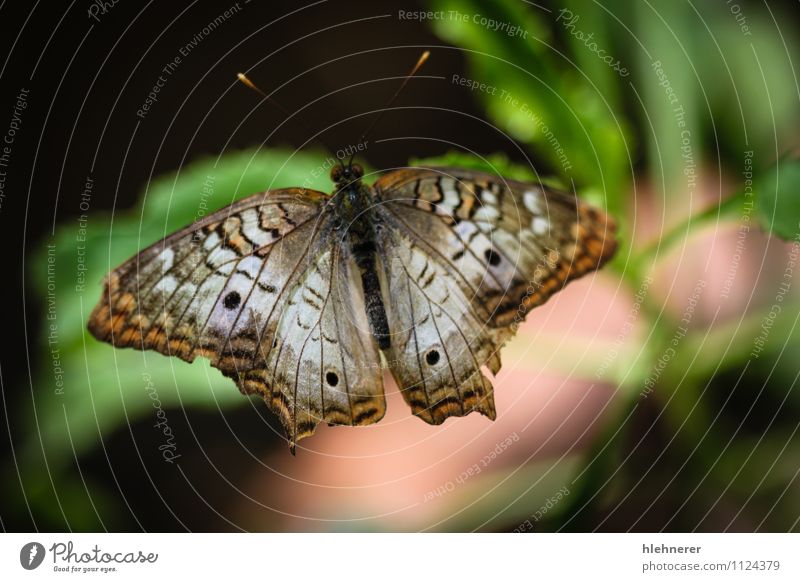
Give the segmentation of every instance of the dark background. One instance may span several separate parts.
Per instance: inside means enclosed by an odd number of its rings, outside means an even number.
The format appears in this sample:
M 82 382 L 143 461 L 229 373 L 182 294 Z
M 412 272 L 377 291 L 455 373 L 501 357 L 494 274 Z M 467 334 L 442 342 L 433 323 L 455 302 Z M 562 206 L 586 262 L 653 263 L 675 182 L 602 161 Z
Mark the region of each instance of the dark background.
M 424 48 L 432 50 L 432 58 L 396 103 L 402 108 L 389 114 L 372 135 L 376 139 L 413 135 L 420 138 L 372 144 L 361 158 L 378 170 L 406 163 L 409 158 L 443 154 L 450 143 L 481 152 L 504 152 L 513 160 L 525 160 L 515 144 L 483 122 L 483 110 L 468 92 L 450 83 L 452 74 L 466 76 L 464 55 L 435 36 L 425 23 L 397 20 L 398 2 L 322 2 L 315 5 L 284 1 L 239 3 L 243 8 L 198 45 L 170 77 L 144 121 L 135 115 L 164 67 L 194 35 L 233 3 L 204 1 L 136 3 L 122 0 L 96 21 L 87 17 L 89 2 L 3 5 L 0 9 L 1 83 L 0 124 L 10 119 L 16 95 L 22 87 L 30 90 L 27 109 L 14 145 L 0 218 L 5 274 L 0 365 L 4 414 L 0 418 L 0 442 L 5 448 L 37 422 L 34 417 L 21 415 L 40 361 L 30 347 L 39 345 L 43 304 L 26 286 L 27 256 L 42 249 L 56 224 L 75 220 L 87 174 L 95 179 L 90 212 L 130 208 L 153 176 L 174 170 L 197 158 L 256 145 L 304 147 L 312 132 L 324 128 L 322 139 L 336 148 L 356 141 L 368 118 L 345 119 L 382 107 Z M 136 447 L 157 443 L 149 421 L 116 434 L 94 456 L 81 462 L 83 477 L 124 500 L 123 512 L 102 525 L 110 530 L 199 530 L 234 529 L 211 506 L 224 505 L 228 489 L 210 466 L 222 468 L 231 480 L 246 463 L 245 451 L 256 455 L 277 443 L 263 438 L 265 421 L 279 430 L 276 420 L 261 408 L 244 407 L 230 411 L 226 421 L 237 424 L 240 443 L 234 440 L 219 415 L 190 409 L 172 417 L 176 431 L 192 432 L 207 457 L 187 458 L 184 464 L 193 475 L 182 480 L 164 463 L 154 462 L 145 469 Z M 601 528 L 655 530 L 674 517 L 670 505 L 657 505 L 645 521 L 638 520 L 652 499 L 639 495 L 628 500 Z M 643 468 L 648 466 L 670 435 L 651 429 L 657 414 L 652 399 L 642 402 L 635 432 Z M 42 516 L 17 505 L 1 509 L 3 530 L 62 530 L 70 525 L 57 514 Z M 268 92 L 280 86 L 275 98 L 291 111 L 323 97 L 304 111 L 300 123 L 286 117 L 234 80 L 240 70 Z M 748 433 L 758 435 L 776 403 L 762 400 L 754 411 L 751 399 L 731 403 L 732 414 L 740 413 Z M 3 473 L 1 496 L 19 500 L 17 475 Z M 770 370 L 755 369 L 751 381 L 757 387 Z M 546 161 L 531 157 L 541 174 L 551 173 Z M 666 480 L 674 475 L 655 469 L 652 478 Z M 403 1 L 403 10 L 421 10 L 425 6 Z M 727 379 L 718 379 L 719 393 L 727 391 Z M 14 466 L 5 452 L 3 470 Z M 41 487 L 47 487 L 48 474 L 41 473 Z M 600 516 L 590 516 L 585 523 L 599 522 Z M 771 3 L 791 8 L 797 3 Z
M 400 134 L 452 141 L 483 152 L 507 151 L 512 158 L 520 158 L 519 150 L 482 122 L 466 123 L 463 111 L 480 119 L 482 114 L 469 93 L 450 84 L 449 75 L 464 74 L 462 54 L 435 37 L 424 23 L 396 19 L 397 2 L 324 2 L 314 5 L 288 1 L 250 2 L 196 46 L 171 76 L 143 121 L 136 114 L 162 70 L 190 39 L 233 3 L 216 1 L 135 3 L 122 0 L 96 21 L 87 16 L 88 3 L 41 3 L 34 8 L 20 2 L 0 9 L 2 55 L 2 120 L 10 119 L 18 89 L 29 88 L 29 104 L 15 142 L 0 221 L 4 242 L 6 293 L 2 355 L 3 408 L 2 441 L 22 433 L 36 421 L 13 414 L 29 395 L 30 376 L 42 363 L 28 347 L 39 344 L 43 305 L 24 287 L 25 255 L 42 248 L 55 224 L 76 219 L 87 174 L 94 178 L 91 212 L 132 207 L 145 184 L 154 176 L 171 171 L 196 158 L 255 145 L 300 147 L 322 127 L 322 139 L 334 149 L 356 141 L 370 119 L 342 120 L 382 107 L 424 49 L 433 48 L 432 58 L 395 104 L 406 109 L 388 115 L 372 135 L 375 140 Z M 120 488 L 132 509 L 124 522 L 107 527 L 162 529 L 219 527 L 218 518 L 185 493 L 188 485 L 165 479 L 161 489 L 176 489 L 171 504 L 180 517 L 146 510 L 159 500 L 150 488 L 141 488 L 142 473 L 131 435 L 123 433 L 107 444 L 115 459 L 112 472 L 101 450 L 96 461 L 81 466 L 94 478 Z M 362 157 L 376 169 L 405 163 L 412 156 L 440 155 L 448 144 L 422 139 L 374 143 Z M 273 97 L 290 111 L 323 97 L 302 112 L 302 120 L 278 127 L 286 117 L 234 80 L 240 70 L 267 91 L 283 86 Z M 64 527 L 18 508 L 1 516 L 6 530 L 59 529 Z M 264 422 L 275 423 L 268 413 L 257 419 L 249 410 L 233 413 L 245 434 L 252 425 L 251 451 L 267 446 L 261 439 Z M 189 411 L 187 418 L 176 418 L 201 436 L 222 433 L 218 416 Z M 221 464 L 241 446 L 237 443 L 214 442 Z M 131 427 L 139 443 L 153 437 L 148 422 L 141 431 Z M 15 486 L 16 476 L 4 474 L 5 486 Z M 152 475 L 167 469 L 163 462 L 149 469 Z M 413 2 L 402 2 L 403 10 L 422 9 Z M 213 499 L 214 484 L 209 482 L 204 497 Z

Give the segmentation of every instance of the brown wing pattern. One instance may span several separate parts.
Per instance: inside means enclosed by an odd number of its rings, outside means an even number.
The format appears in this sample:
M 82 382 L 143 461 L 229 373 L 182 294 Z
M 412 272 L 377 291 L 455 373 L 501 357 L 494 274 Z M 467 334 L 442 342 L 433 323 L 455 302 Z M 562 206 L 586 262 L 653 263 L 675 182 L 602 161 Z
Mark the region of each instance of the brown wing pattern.
M 487 316 L 486 323 L 499 329 L 521 320 L 530 309 L 543 303 L 568 282 L 597 269 L 612 257 L 616 248 L 614 221 L 603 212 L 578 200 L 572 195 L 539 185 L 521 183 L 478 172 L 440 168 L 398 170 L 381 177 L 375 185 L 384 207 L 403 222 L 420 239 L 435 241 L 439 260 L 462 275 L 456 278 Z
M 461 169 L 404 169 L 384 175 L 374 184 L 386 227 L 381 251 L 388 257 L 391 295 L 390 325 L 394 333 L 390 367 L 414 413 L 430 423 L 439 423 L 449 416 L 460 416 L 474 409 L 494 418 L 491 383 L 479 372 L 484 364 L 493 372 L 499 371 L 498 349 L 514 332 L 529 310 L 541 304 L 570 281 L 602 266 L 615 253 L 614 223 L 607 215 L 570 195 L 537 185 L 508 181 L 486 174 Z M 440 357 L 433 365 L 424 358 L 433 349 Z
M 377 422 L 384 416 L 386 408 L 378 348 L 370 332 L 356 265 L 342 254 L 337 236 L 322 237 L 301 281 L 289 293 L 272 336 L 272 346 L 262 366 L 256 366 L 243 376 L 247 391 L 261 391 L 271 385 L 271 398 L 293 444 L 298 440 L 312 434 L 319 422 L 326 421 L 330 424 L 366 425 Z
M 494 420 L 496 416 L 491 384 L 481 372 L 481 367 L 488 364 L 494 373 L 500 368 L 500 361 L 497 354 L 498 340 L 495 331 L 486 328 L 483 315 L 455 281 L 456 275 L 432 256 L 435 251 L 429 243 L 419 241 L 402 227 L 391 225 L 383 231 L 381 242 L 390 292 L 387 313 L 392 342 L 385 354 L 390 369 L 413 413 L 431 424 L 441 424 L 448 416 L 463 416 L 476 410 Z
M 117 347 L 150 349 L 191 361 L 200 355 L 236 382 L 242 392 L 261 394 L 271 409 L 279 415 L 292 444 L 313 432 L 318 422 L 364 424 L 378 421 L 385 410 L 377 353 L 368 343 L 360 353 L 361 366 L 353 366 L 348 352 L 357 349 L 353 341 L 366 342 L 355 317 L 342 312 L 342 305 L 358 305 L 360 287 L 340 283 L 337 277 L 347 275 L 347 264 L 341 270 L 329 219 L 322 209 L 328 198 L 322 193 L 299 189 L 288 189 L 253 195 L 149 247 L 110 273 L 102 295 L 88 322 L 92 335 Z
M 102 298 L 90 316 L 89 330 L 99 339 L 120 347 L 150 349 L 191 361 L 201 355 L 236 382 L 242 393 L 259 393 L 281 419 L 293 449 L 298 440 L 313 433 L 318 423 L 362 425 L 379 421 L 385 412 L 379 351 L 369 329 L 359 270 L 346 246 L 342 245 L 324 194 L 302 189 L 287 189 L 253 195 L 151 246 L 108 274 Z M 389 173 L 376 182 L 377 249 L 392 343 L 384 356 L 414 413 L 433 425 L 475 411 L 495 419 L 492 385 L 481 371 L 484 366 L 495 374 L 500 368 L 498 351 L 530 309 L 542 303 L 571 280 L 600 267 L 614 254 L 613 222 L 605 214 L 562 192 L 463 170 L 412 169 Z

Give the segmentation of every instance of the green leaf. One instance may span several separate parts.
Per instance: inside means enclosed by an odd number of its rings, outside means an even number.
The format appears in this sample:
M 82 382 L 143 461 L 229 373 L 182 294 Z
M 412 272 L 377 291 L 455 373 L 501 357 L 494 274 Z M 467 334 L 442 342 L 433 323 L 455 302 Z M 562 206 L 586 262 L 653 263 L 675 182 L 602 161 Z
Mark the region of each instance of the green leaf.
M 482 157 L 457 151 L 450 151 L 442 156 L 425 158 L 412 158 L 409 163 L 413 166 L 449 167 L 476 170 L 481 171 L 511 179 L 522 181 L 538 181 L 535 169 L 511 162 L 505 154 L 501 153 L 490 154 Z
M 796 240 L 800 234 L 800 159 L 785 157 L 774 166 L 757 177 L 754 183 L 754 189 L 756 196 L 756 207 L 763 226 L 766 230 L 784 240 Z

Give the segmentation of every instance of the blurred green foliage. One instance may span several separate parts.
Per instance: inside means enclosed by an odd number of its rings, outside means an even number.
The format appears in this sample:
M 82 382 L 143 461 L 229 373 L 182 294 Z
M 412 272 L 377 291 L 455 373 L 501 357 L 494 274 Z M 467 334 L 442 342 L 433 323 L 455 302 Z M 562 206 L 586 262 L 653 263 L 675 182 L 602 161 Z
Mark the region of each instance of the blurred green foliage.
M 785 22 L 778 11 L 747 5 L 747 32 L 725 3 L 640 2 L 579 2 L 575 0 L 533 5 L 515 0 L 429 0 L 429 7 L 449 14 L 433 24 L 438 35 L 463 49 L 472 80 L 498 87 L 501 91 L 474 93 L 493 121 L 549 164 L 566 184 L 572 179 L 584 196 L 607 207 L 620 226 L 622 247 L 612 265 L 633 294 L 675 244 L 714 222 L 739 220 L 750 203 L 764 229 L 788 241 L 800 235 L 800 161 L 783 153 L 794 147 L 800 114 L 793 62 L 799 54 L 795 27 L 776 35 L 776 25 Z M 768 528 L 791 529 L 800 510 L 799 496 L 785 494 L 800 465 L 800 449 L 786 446 L 793 439 L 792 424 L 765 425 L 765 433 L 749 436 L 730 431 L 731 398 L 713 402 L 709 396 L 717 379 L 731 375 L 745 403 L 750 386 L 760 388 L 751 406 L 768 406 L 764 391 L 774 391 L 775 418 L 800 413 L 795 385 L 797 353 L 783 353 L 796 348 L 797 299 L 784 307 L 782 322 L 774 326 L 766 350 L 754 364 L 750 352 L 770 307 L 763 305 L 733 324 L 692 328 L 648 399 L 641 389 L 680 326 L 680 319 L 647 296 L 639 323 L 651 331 L 639 354 L 615 371 L 614 380 L 628 399 L 570 480 L 578 492 L 556 507 L 536 529 L 588 530 L 622 522 L 620 506 L 641 517 L 649 512 L 676 529 L 696 527 L 705 518 L 728 527 L 736 518 L 747 523 L 747 511 L 725 513 L 726 507 L 749 508 L 753 515 L 767 516 Z M 656 191 L 656 204 L 668 229 L 639 248 L 630 248 L 630 220 L 636 216 L 638 190 Z M 739 184 L 719 189 L 717 203 L 699 195 L 704 173 L 717 167 Z M 484 19 L 519 24 L 530 33 L 525 37 L 505 35 L 486 25 Z M 762 379 L 751 372 L 766 361 L 785 371 L 783 383 L 769 370 Z M 551 129 L 574 167 L 565 169 L 544 127 Z M 635 420 L 649 413 L 658 415 L 644 435 Z M 522 503 L 514 526 L 528 518 Z M 659 498 L 671 516 L 659 517 Z M 635 501 L 656 498 L 651 507 Z M 679 478 L 680 488 L 663 488 Z M 455 12 L 479 17 L 453 18 Z M 673 437 L 656 440 L 657 432 Z M 740 381 L 749 368 L 748 384 Z
M 428 3 L 434 10 L 471 15 L 476 14 L 494 21 L 519 25 L 530 34 L 527 39 L 500 34 L 472 19 L 450 18 L 434 21 L 434 29 L 443 39 L 464 49 L 472 79 L 496 88 L 492 93 L 477 93 L 490 118 L 517 140 L 531 145 L 536 152 L 550 163 L 555 172 L 563 178 L 571 177 L 582 187 L 600 188 L 605 194 L 608 207 L 615 215 L 621 210 L 627 186 L 629 133 L 612 92 L 600 91 L 595 87 L 615 87 L 612 70 L 596 59 L 586 59 L 585 67 L 570 67 L 551 46 L 552 30 L 548 23 L 522 2 L 483 2 L 471 0 L 436 0 Z
M 758 177 L 754 189 L 758 195 L 757 200 L 759 215 L 765 228 L 785 240 L 791 240 L 800 236 L 798 232 L 800 212 L 800 192 L 798 188 L 800 184 L 800 161 L 787 157 L 778 164 Z
M 800 217 L 800 164 L 792 157 L 778 157 L 792 146 L 800 116 L 789 54 L 798 57 L 796 31 L 774 34 L 781 16 L 761 7 L 747 6 L 751 35 L 745 36 L 724 3 L 622 2 L 586 3 L 570 0 L 543 9 L 517 0 L 429 0 L 430 9 L 472 14 L 520 25 L 528 37 L 509 36 L 469 19 L 443 19 L 431 24 L 440 38 L 462 49 L 470 77 L 503 90 L 494 94 L 474 92 L 489 118 L 550 167 L 559 183 L 576 185 L 580 194 L 606 207 L 619 223 L 622 247 L 612 267 L 632 294 L 672 245 L 712 221 L 735 219 L 743 204 L 742 166 L 746 151 L 754 151 L 756 210 L 765 229 L 787 240 L 797 236 Z M 800 410 L 796 379 L 797 325 L 788 315 L 775 321 L 770 342 L 757 362 L 747 361 L 752 345 L 736 339 L 756 336 L 768 307 L 759 305 L 740 322 L 691 329 L 649 399 L 641 398 L 642 385 L 679 325 L 676 317 L 646 298 L 641 323 L 653 330 L 638 356 L 614 373 L 626 401 L 592 449 L 570 463 L 574 476 L 573 492 L 537 525 L 537 529 L 590 529 L 614 523 L 613 508 L 632 503 L 631 493 L 657 487 L 679 476 L 692 491 L 689 498 L 661 500 L 675 509 L 673 528 L 696 526 L 698 508 L 715 507 L 717 501 L 769 517 L 768 528 L 793 528 L 787 519 L 800 513 L 798 496 L 778 494 L 800 464 L 798 446 L 784 447 L 793 438 L 790 425 L 771 425 L 760 435 L 743 435 L 721 422 L 732 404 L 710 399 L 715 380 L 730 377 L 735 389 L 748 373 L 786 410 Z M 220 407 L 243 402 L 240 394 L 202 359 L 190 365 L 156 355 L 114 348 L 89 339 L 84 324 L 100 293 L 101 275 L 142 248 L 198 218 L 202 188 L 213 177 L 208 212 L 246 195 L 269 188 L 304 184 L 324 191 L 329 188 L 327 173 L 309 174 L 325 157 L 320 154 L 271 150 L 235 153 L 194 163 L 149 185 L 138 208 L 115 215 L 90 214 L 86 241 L 78 241 L 76 223 L 61 226 L 54 239 L 58 315 L 57 344 L 66 381 L 63 395 L 53 398 L 52 345 L 42 344 L 42 367 L 36 376 L 31 400 L 40 426 L 19 454 L 22 480 L 32 506 L 57 482 L 62 504 L 38 502 L 40 511 L 69 512 L 72 524 L 79 528 L 87 504 L 76 481 L 65 476 L 66 462 L 101 444 L 104 436 L 153 411 L 141 374 L 150 373 L 164 408 L 183 406 Z M 692 207 L 694 214 L 666 222 L 678 224 L 642 248 L 633 248 L 630 237 L 640 187 L 651 186 L 663 213 Z M 559 485 L 541 488 L 526 502 L 529 485 L 546 468 L 529 466 L 512 478 L 508 530 L 525 521 Z M 502 155 L 486 153 L 485 159 L 453 152 L 417 163 L 481 168 L 516 179 L 534 180 L 534 170 L 512 164 Z M 698 208 L 688 179 L 704 167 L 719 168 L 739 185 L 721 188 L 719 199 Z M 86 252 L 87 290 L 74 290 L 79 245 Z M 627 420 L 645 410 L 659 420 L 644 434 Z M 39 268 L 28 273 L 37 294 L 47 297 L 47 272 Z M 495 506 L 480 508 L 456 526 L 474 529 Z M 586 41 L 586 35 L 625 69 L 624 75 L 602 60 Z M 32 266 L 46 264 L 46 241 Z M 50 482 L 38 478 L 43 462 L 50 469 Z M 800 313 L 796 300 L 783 313 Z M 635 472 L 638 465 L 655 468 L 642 475 Z M 44 321 L 43 342 L 48 338 L 49 322 Z

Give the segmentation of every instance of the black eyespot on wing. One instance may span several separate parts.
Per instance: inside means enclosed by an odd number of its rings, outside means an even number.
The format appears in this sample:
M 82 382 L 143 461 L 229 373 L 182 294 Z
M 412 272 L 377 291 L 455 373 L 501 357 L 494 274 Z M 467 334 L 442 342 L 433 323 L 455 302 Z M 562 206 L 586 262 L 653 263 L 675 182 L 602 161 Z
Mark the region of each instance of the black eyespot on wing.
M 339 379 L 337 374 L 336 373 L 332 371 L 328 371 L 326 374 L 326 381 L 330 386 L 335 387 L 338 383 Z
M 432 366 L 438 363 L 440 359 L 440 355 L 437 349 L 432 349 L 425 355 L 425 359 L 428 365 Z
M 241 297 L 237 291 L 232 291 L 226 295 L 223 301 L 224 307 L 229 310 L 234 310 L 240 305 L 241 301 Z
M 484 254 L 487 261 L 491 266 L 497 266 L 501 263 L 501 258 L 499 254 L 495 252 L 492 248 L 487 248 Z

